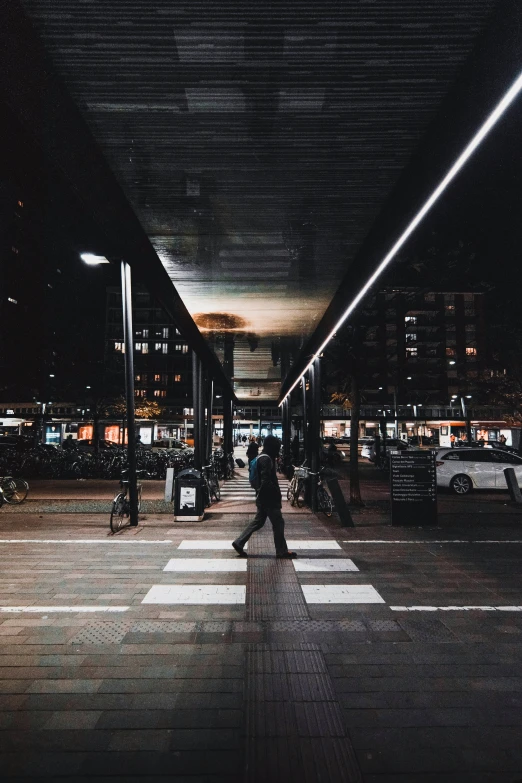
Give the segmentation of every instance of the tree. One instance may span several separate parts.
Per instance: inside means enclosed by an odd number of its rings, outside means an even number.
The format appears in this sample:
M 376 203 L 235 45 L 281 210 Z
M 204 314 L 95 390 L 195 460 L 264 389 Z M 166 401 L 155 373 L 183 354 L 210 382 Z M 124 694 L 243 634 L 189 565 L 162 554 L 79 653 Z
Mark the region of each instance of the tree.
M 153 419 L 158 418 L 163 414 L 163 409 L 158 402 L 141 398 L 138 398 L 135 403 L 135 417 L 141 419 Z M 110 412 L 116 415 L 125 416 L 127 411 L 126 401 L 125 397 L 120 397 L 113 401 L 112 401 L 108 407 Z

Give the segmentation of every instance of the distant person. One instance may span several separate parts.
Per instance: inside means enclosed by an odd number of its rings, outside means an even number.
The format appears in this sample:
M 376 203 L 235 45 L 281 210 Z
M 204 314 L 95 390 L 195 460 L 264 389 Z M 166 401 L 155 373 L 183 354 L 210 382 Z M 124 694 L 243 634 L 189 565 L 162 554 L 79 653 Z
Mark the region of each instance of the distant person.
M 242 439 L 243 444 L 245 444 L 247 440 L 247 436 L 243 434 Z
M 499 438 L 499 444 L 500 448 L 505 448 L 507 443 L 507 439 L 505 435 L 503 434 L 501 434 Z
M 482 434 L 478 440 L 478 445 L 482 447 L 484 447 L 485 443 L 485 440 Z
M 255 439 L 252 439 L 248 446 L 246 453 L 247 460 L 249 465 L 254 458 L 258 456 L 259 446 Z
M 454 434 L 452 433 L 450 437 L 450 442 L 451 448 L 454 448 L 455 446 L 456 438 Z
M 276 472 L 276 461 L 279 454 L 281 443 L 277 437 L 269 435 L 265 438 L 263 451 L 258 457 L 256 466 L 257 472 L 256 502 L 257 512 L 253 520 L 231 545 L 241 557 L 247 557 L 244 547 L 252 534 L 263 527 L 268 516 L 271 522 L 277 558 L 292 559 L 297 557 L 296 553 L 288 551 L 288 547 L 284 534 L 284 520 L 281 512 L 282 500 Z
M 70 450 L 74 448 L 73 439 L 72 435 L 70 433 L 64 441 L 63 440 L 62 448 L 65 450 Z

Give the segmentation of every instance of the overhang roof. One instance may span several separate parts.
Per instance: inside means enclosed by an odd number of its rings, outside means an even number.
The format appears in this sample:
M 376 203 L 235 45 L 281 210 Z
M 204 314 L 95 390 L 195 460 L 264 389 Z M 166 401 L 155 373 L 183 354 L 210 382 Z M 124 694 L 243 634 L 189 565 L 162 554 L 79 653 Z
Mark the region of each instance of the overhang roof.
M 378 217 L 393 192 L 486 25 L 495 0 L 381 0 L 311 4 L 302 0 L 270 5 L 200 0 L 180 5 L 169 0 L 91 0 L 24 0 L 23 7 L 41 36 L 56 71 L 75 102 L 155 251 L 147 260 L 153 275 L 162 264 L 186 307 L 222 361 L 233 344 L 233 379 L 239 399 L 276 399 L 288 368 L 312 335 Z

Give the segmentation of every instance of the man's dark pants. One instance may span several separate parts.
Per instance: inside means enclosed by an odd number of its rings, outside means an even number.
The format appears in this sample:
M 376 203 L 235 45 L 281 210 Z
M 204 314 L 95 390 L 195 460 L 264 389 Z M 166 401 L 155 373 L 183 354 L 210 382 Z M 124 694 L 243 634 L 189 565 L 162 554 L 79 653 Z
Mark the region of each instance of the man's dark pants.
M 268 516 L 272 525 L 276 555 L 285 554 L 288 550 L 287 544 L 284 534 L 284 520 L 282 514 L 281 509 L 276 507 L 265 507 L 257 504 L 257 513 L 252 521 L 234 542 L 239 547 L 243 548 L 253 533 L 257 531 L 263 527 Z

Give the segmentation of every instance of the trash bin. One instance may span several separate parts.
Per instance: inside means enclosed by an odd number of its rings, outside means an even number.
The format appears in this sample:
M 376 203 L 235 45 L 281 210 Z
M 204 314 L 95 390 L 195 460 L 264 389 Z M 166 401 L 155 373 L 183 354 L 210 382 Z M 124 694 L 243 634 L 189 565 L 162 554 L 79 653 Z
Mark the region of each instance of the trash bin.
M 204 517 L 204 511 L 203 490 L 204 480 L 200 472 L 192 468 L 188 468 L 179 472 L 175 480 L 174 509 L 174 521 L 202 521 Z

